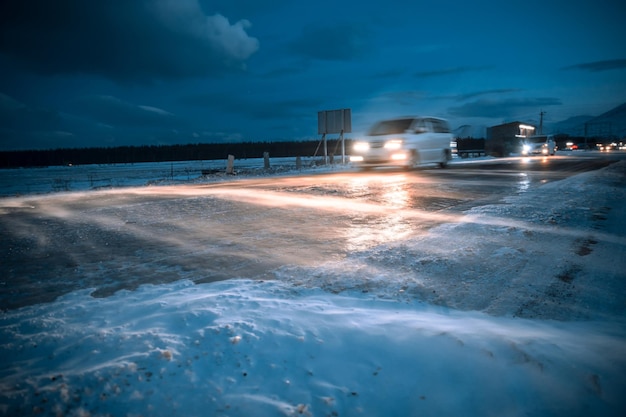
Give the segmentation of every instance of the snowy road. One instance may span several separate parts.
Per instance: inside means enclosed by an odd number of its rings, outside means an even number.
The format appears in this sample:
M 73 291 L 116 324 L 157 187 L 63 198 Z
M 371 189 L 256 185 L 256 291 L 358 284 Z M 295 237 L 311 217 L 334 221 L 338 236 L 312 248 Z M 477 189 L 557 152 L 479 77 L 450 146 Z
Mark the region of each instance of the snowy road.
M 0 319 L 0 415 L 261 416 L 595 416 L 622 417 L 626 408 L 626 321 L 626 155 L 589 155 L 454 163 L 448 170 L 424 169 L 408 172 L 354 172 L 342 170 L 249 178 L 232 181 L 205 179 L 191 183 L 0 198 L 0 300 L 3 310 Z
M 611 161 L 605 158 L 588 159 L 557 157 L 526 159 L 515 158 L 454 164 L 447 170 L 425 169 L 408 172 L 379 171 L 367 172 L 337 172 L 244 179 L 230 182 L 116 189 L 2 199 L 0 221 L 2 268 L 1 303 L 5 309 L 53 300 L 58 296 L 81 288 L 96 288 L 95 296 L 107 296 L 122 288 L 133 289 L 144 283 L 159 284 L 187 278 L 198 283 L 234 278 L 274 279 L 288 268 L 311 267 L 331 262 L 337 263 L 378 247 L 417 238 L 436 225 L 457 221 L 470 208 L 499 202 L 508 197 L 523 194 L 538 186 L 565 178 L 573 174 L 607 165 Z M 386 265 L 386 276 L 401 276 L 403 266 Z

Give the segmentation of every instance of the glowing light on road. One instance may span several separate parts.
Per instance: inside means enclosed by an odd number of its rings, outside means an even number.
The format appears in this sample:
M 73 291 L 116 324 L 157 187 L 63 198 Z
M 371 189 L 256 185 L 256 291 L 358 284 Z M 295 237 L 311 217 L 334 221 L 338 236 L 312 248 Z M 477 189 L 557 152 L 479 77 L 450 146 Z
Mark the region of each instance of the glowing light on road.
M 352 219 L 344 233 L 346 250 L 351 252 L 364 250 L 373 246 L 405 239 L 416 232 L 411 218 L 406 216 L 407 210 L 411 204 L 409 185 L 410 184 L 406 175 L 398 175 L 400 176 L 383 177 L 385 180 L 359 182 L 358 186 L 364 191 L 376 192 L 376 186 L 382 185 L 383 192 L 381 196 L 383 205 L 389 208 L 379 216 L 356 214 Z

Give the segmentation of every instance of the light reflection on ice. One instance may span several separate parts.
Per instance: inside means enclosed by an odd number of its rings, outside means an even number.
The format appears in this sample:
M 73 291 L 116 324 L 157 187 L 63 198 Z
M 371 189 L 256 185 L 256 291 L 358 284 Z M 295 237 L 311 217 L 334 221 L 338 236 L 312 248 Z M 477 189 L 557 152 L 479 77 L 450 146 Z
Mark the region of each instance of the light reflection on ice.
M 407 216 L 411 203 L 410 199 L 411 195 L 408 189 L 410 185 L 405 174 L 400 175 L 355 177 L 351 182 L 351 190 L 356 190 L 358 195 L 363 193 L 375 195 L 379 193 L 382 207 L 378 216 L 364 215 L 359 213 L 352 215 L 351 220 L 343 233 L 345 240 L 345 248 L 347 252 L 361 251 L 373 246 L 397 241 L 406 238 L 415 232 L 410 221 L 413 216 Z M 379 186 L 383 191 L 376 190 Z
M 523 172 L 519 174 L 520 180 L 519 178 L 517 189 L 517 194 L 522 193 L 528 190 L 530 186 L 530 179 L 528 178 L 528 174 L 524 172 Z
M 361 251 L 374 246 L 400 241 L 412 235 L 415 231 L 408 219 L 399 213 L 392 212 L 389 214 L 379 218 L 374 218 L 363 216 L 354 216 L 343 234 L 345 241 L 345 250 L 348 252 Z

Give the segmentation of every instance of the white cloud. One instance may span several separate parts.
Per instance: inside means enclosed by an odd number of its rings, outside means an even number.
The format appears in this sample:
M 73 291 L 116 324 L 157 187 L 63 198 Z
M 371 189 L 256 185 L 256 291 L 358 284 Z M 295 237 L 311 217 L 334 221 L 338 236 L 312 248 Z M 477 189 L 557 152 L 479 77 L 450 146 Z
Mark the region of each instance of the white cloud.
M 137 107 L 148 112 L 151 112 L 159 115 L 168 116 L 175 116 L 171 113 L 166 111 L 159 108 L 153 107 L 152 106 L 138 105 Z
M 122 6 L 116 2 L 94 1 L 87 6 L 83 0 L 56 0 L 53 7 L 48 0 L 32 0 L 27 7 L 12 3 L 4 9 L 0 6 L 0 38 L 11 38 L 12 42 L 0 42 L 0 56 L 6 56 L 25 69 L 33 70 L 40 74 L 94 74 L 118 81 L 146 83 L 156 80 L 209 76 L 241 70 L 246 60 L 259 49 L 259 41 L 246 32 L 252 25 L 245 18 L 232 23 L 224 15 L 204 10 L 197 0 L 163 0 L 129 1 Z M 39 19 L 53 11 L 58 14 L 48 19 Z
M 200 6 L 197 0 L 161 0 L 155 6 L 158 14 L 166 25 L 172 30 L 189 34 L 202 42 L 208 42 L 215 50 L 224 54 L 226 58 L 243 62 L 259 49 L 259 41 L 247 34 L 246 29 L 251 28 L 251 23 L 246 19 L 231 24 L 228 18 L 220 14 L 216 14 L 212 16 L 206 16 Z
M 245 60 L 251 55 L 259 49 L 259 43 L 257 39 L 248 36 L 245 29 L 251 26 L 250 22 L 246 20 L 242 20 L 231 26 L 227 18 L 217 14 L 206 19 L 207 23 L 206 29 L 208 38 L 230 56 L 238 60 Z

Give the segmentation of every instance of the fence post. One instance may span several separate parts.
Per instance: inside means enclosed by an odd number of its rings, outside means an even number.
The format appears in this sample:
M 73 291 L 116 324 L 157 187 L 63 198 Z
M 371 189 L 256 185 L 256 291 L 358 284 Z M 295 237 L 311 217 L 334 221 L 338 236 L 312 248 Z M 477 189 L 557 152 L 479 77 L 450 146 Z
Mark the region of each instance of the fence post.
M 234 155 L 228 155 L 227 165 L 226 170 L 226 174 L 234 174 Z
M 264 167 L 266 170 L 270 168 L 269 152 L 265 152 L 263 153 L 264 163 Z

